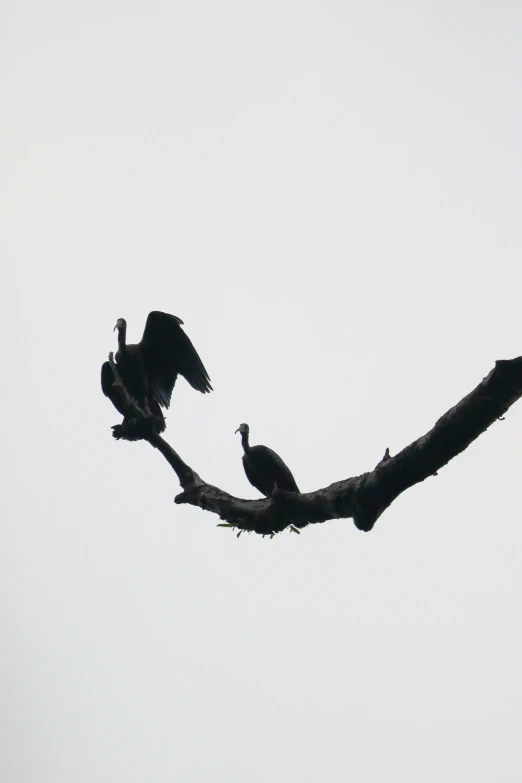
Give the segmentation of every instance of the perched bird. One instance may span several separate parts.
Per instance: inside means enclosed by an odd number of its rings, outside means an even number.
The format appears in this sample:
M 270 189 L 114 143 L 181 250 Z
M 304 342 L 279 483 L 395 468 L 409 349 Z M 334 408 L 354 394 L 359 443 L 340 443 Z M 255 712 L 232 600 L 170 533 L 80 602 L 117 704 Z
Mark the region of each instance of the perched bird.
M 161 407 L 169 408 L 173 389 L 179 373 L 197 390 L 203 393 L 210 392 L 212 388 L 207 372 L 192 343 L 181 327 L 183 321 L 175 316 L 158 311 L 152 311 L 148 316 L 141 342 L 136 344 L 126 344 L 127 322 L 122 318 L 118 319 L 115 327 L 118 331 L 118 350 L 115 356 L 116 364 L 123 384 L 140 408 L 159 419 L 157 431 L 162 432 L 166 427 Z M 101 383 L 103 392 L 110 399 L 117 410 L 125 416 L 124 402 L 119 390 L 114 384 L 114 377 L 109 362 L 105 362 L 101 369 Z M 124 424 L 129 420 L 125 417 Z
M 249 446 L 249 425 L 243 422 L 236 431 L 241 433 L 241 439 L 244 452 L 243 463 L 245 473 L 250 483 L 264 495 L 269 498 L 276 489 L 294 492 L 300 492 L 290 470 L 277 453 L 263 445 Z

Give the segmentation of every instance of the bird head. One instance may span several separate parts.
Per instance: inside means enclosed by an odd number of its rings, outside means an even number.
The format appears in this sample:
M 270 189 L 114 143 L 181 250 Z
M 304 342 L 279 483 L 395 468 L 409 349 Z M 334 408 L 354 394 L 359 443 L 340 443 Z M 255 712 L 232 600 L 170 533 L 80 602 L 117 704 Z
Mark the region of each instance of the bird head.
M 119 318 L 115 326 L 113 331 L 117 329 L 120 330 L 125 330 L 127 325 L 127 324 L 124 318 Z
M 248 435 L 249 433 L 249 425 L 245 423 L 242 423 L 235 432 L 236 435 L 238 431 L 239 433 L 243 435 L 243 434 Z

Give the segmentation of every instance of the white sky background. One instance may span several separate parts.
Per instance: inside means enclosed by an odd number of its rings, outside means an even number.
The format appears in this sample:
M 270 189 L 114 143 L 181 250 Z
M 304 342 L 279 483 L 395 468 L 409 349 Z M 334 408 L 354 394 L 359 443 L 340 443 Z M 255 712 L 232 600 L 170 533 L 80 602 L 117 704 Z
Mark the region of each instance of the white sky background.
M 112 330 L 118 316 L 128 319 L 130 341 L 139 341 L 148 311 L 159 308 L 182 317 L 216 389 L 204 398 L 179 379 L 165 437 L 205 479 L 243 497 L 259 496 L 244 477 L 237 425 L 249 421 L 252 443 L 266 443 L 283 455 L 304 491 L 373 468 L 389 445 L 393 454 L 424 432 L 488 373 L 496 359 L 521 355 L 522 7 L 518 2 L 298 2 L 52 3 L 12 1 L 3 5 L 1 32 L 2 190 L 3 475 L 0 560 L 3 781 L 11 783 L 129 783 L 181 781 L 414 782 L 520 780 L 522 408 L 521 403 L 437 476 L 403 494 L 366 535 L 344 519 L 269 540 L 216 528 L 216 516 L 171 502 L 179 487 L 167 463 L 146 444 L 115 443 L 109 426 L 121 420 L 99 388 L 99 367 L 117 343 Z

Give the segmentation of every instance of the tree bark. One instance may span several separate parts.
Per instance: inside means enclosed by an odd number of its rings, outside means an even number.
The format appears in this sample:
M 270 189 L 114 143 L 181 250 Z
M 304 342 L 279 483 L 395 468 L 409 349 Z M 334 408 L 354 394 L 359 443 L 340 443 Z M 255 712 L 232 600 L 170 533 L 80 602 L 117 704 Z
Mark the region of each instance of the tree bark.
M 135 422 L 131 428 L 120 425 L 113 427 L 113 437 L 131 440 L 146 440 L 162 454 L 176 473 L 183 491 L 175 499 L 176 504 L 189 504 L 218 515 L 227 525 L 264 535 L 272 535 L 290 527 L 296 532 L 309 524 L 320 523 L 333 519 L 352 518 L 357 528 L 369 532 L 379 517 L 403 491 L 435 474 L 454 457 L 464 450 L 493 423 L 499 419 L 522 394 L 522 356 L 514 359 L 497 361 L 494 368 L 478 386 L 439 419 L 431 430 L 394 456 L 390 456 L 388 449 L 373 471 L 343 480 L 309 493 L 276 492 L 271 498 L 256 500 L 239 499 L 204 481 L 181 458 L 163 438 L 154 432 L 147 417 L 127 393 L 126 398 Z M 115 365 L 111 360 L 116 383 L 121 384 Z

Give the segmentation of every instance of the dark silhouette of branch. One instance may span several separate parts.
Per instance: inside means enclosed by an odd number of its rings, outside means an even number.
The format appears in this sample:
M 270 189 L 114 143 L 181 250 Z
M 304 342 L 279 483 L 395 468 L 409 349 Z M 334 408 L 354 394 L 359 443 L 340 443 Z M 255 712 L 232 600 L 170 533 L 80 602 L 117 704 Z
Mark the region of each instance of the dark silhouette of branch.
M 337 482 L 313 492 L 300 494 L 278 491 L 269 499 L 249 500 L 237 498 L 202 480 L 194 470 L 188 466 L 162 437 L 154 432 L 150 419 L 136 404 L 124 389 L 132 425 L 116 425 L 113 429 L 114 437 L 132 440 L 146 440 L 161 452 L 176 473 L 183 491 L 175 499 L 175 503 L 193 505 L 214 513 L 227 524 L 236 528 L 261 534 L 274 534 L 289 527 L 297 532 L 306 525 L 341 518 L 353 518 L 358 530 L 369 531 L 381 515 L 403 491 L 433 475 L 468 446 L 495 421 L 501 419 L 510 406 L 522 396 L 522 356 L 514 359 L 497 361 L 494 368 L 478 386 L 439 419 L 431 430 L 392 457 L 388 449 L 373 471 Z M 117 384 L 121 383 L 115 365 L 111 362 Z

